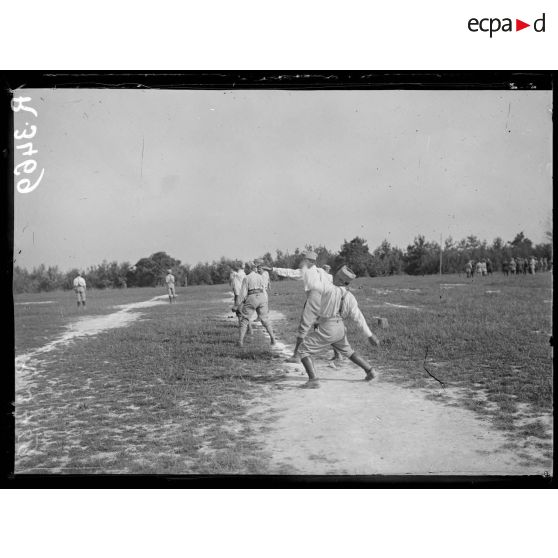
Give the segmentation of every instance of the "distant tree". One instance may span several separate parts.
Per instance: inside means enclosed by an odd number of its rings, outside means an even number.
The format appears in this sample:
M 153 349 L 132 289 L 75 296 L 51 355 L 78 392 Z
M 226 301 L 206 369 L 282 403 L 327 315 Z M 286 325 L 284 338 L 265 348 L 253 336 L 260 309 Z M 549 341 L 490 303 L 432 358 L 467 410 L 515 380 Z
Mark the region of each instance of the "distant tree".
M 405 257 L 405 272 L 409 274 L 423 274 L 421 275 L 436 273 L 439 269 L 439 263 L 440 245 L 433 242 L 427 242 L 424 236 L 420 235 L 415 238 L 413 245 L 408 245 Z
M 21 293 L 32 292 L 32 284 L 28 270 L 15 265 L 13 272 L 13 289 L 15 293 Z
M 151 286 L 151 287 L 163 284 L 168 269 L 178 268 L 180 261 L 173 258 L 164 252 L 157 252 L 146 258 L 142 258 L 135 264 L 134 268 L 127 273 L 127 283 L 134 286 Z
M 186 264 L 181 264 L 176 271 L 176 279 L 177 285 L 182 286 L 182 287 L 187 286 L 189 282 L 190 266 Z
M 510 243 L 512 249 L 513 255 L 524 258 L 529 256 L 532 254 L 532 250 L 533 244 L 531 240 L 524 235 L 523 230 L 515 236 L 515 237 Z
M 401 273 L 403 269 L 403 252 L 398 248 L 394 247 L 393 248 L 386 238 L 373 252 L 368 269 L 369 275 L 373 277 L 397 274 Z
M 372 263 L 372 255 L 371 255 L 365 239 L 356 236 L 353 240 L 344 242 L 339 253 L 339 256 L 336 260 L 336 268 L 340 265 L 347 265 L 358 276 L 369 276 L 369 269 Z

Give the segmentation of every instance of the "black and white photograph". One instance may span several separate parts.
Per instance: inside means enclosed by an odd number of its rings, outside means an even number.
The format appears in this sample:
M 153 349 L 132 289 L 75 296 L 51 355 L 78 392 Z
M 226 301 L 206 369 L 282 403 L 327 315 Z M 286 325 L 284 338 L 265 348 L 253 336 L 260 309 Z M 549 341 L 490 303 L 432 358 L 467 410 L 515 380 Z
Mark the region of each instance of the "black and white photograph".
M 549 76 L 510 75 L 496 84 L 476 84 L 474 76 L 429 75 L 408 77 L 365 74 L 361 81 L 334 79 L 334 72 L 310 76 L 295 73 L 245 77 L 201 74 L 188 85 L 138 76 L 81 76 L 49 74 L 42 86 L 22 78 L 10 93 L 13 140 L 14 476 L 108 475 L 337 477 L 553 477 L 552 279 L 553 275 L 553 92 Z

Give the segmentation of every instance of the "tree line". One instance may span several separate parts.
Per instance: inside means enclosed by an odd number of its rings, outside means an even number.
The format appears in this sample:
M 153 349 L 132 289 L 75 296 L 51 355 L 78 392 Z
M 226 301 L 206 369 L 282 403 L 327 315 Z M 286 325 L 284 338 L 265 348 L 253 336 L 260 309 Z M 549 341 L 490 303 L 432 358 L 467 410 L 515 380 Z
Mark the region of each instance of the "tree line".
M 298 248 L 293 252 L 277 250 L 274 256 L 269 252 L 260 257 L 266 266 L 296 268 L 302 260 L 304 249 L 312 248 L 318 255 L 317 266 L 328 264 L 334 270 L 346 264 L 359 276 L 371 277 L 402 274 L 423 275 L 438 273 L 440 268 L 440 253 L 442 249 L 442 272 L 447 274 L 463 272 L 466 262 L 490 259 L 495 271 L 501 270 L 503 262 L 513 257 L 532 257 L 552 259 L 552 232 L 546 233 L 547 241 L 536 245 L 520 231 L 512 241 L 505 241 L 499 237 L 490 244 L 472 235 L 456 242 L 450 237 L 446 238 L 442 246 L 419 235 L 403 250 L 385 240 L 375 249 L 370 251 L 366 240 L 359 237 L 344 242 L 337 253 L 323 246 Z M 190 267 L 162 251 L 140 259 L 135 264 L 104 261 L 83 271 L 88 287 L 99 289 L 114 288 L 162 286 L 168 269 L 172 269 L 178 286 L 222 284 L 228 282 L 231 270 L 238 264 L 238 260 L 223 257 L 216 261 L 200 263 Z M 48 291 L 73 288 L 73 281 L 78 272 L 77 268 L 63 272 L 58 267 L 41 265 L 29 271 L 19 266 L 14 267 L 13 286 L 16 293 Z

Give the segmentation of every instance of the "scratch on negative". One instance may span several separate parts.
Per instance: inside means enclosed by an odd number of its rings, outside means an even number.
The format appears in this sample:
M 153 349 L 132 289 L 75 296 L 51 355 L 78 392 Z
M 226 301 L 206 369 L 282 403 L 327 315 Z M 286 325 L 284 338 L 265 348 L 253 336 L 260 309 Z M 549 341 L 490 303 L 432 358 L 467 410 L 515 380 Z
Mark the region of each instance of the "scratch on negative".
M 141 158 L 141 162 L 140 175 L 142 178 L 143 174 L 143 167 L 144 149 L 144 136 L 142 136 L 142 145 Z

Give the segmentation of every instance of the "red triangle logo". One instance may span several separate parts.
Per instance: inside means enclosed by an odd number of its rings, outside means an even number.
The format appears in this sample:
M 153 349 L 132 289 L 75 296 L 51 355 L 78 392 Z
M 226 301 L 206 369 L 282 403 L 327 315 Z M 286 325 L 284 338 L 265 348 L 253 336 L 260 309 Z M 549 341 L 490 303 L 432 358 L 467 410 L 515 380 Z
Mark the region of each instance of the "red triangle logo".
M 516 19 L 516 31 L 519 31 L 526 28 L 530 26 L 531 25 L 522 21 L 523 20 Z

